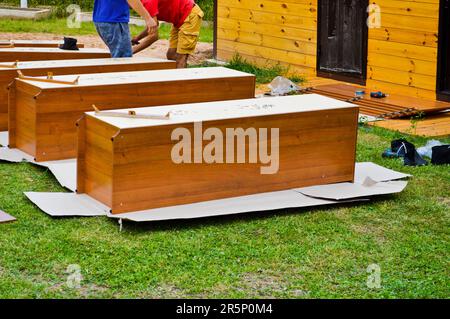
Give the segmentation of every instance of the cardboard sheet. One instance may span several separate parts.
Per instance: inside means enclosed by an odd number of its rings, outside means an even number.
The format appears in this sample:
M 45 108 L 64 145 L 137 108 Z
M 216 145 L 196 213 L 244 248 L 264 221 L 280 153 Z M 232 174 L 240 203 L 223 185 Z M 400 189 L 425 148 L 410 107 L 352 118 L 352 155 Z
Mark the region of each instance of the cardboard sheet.
M 25 161 L 30 162 L 34 162 L 34 158 L 31 156 L 17 149 L 11 149 L 7 147 L 0 147 L 0 161 L 4 161 L 17 163 L 20 162 Z
M 0 146 L 6 147 L 8 144 L 8 132 L 6 131 L 0 131 Z
M 376 164 L 371 162 L 363 162 L 359 163 L 356 163 L 355 168 L 355 183 L 362 184 L 365 180 L 368 177 L 377 182 L 396 180 L 406 178 L 412 176 L 410 174 L 406 174 L 389 169 Z
M 160 208 L 114 215 L 110 214 L 110 208 L 85 194 L 65 193 L 48 193 L 26 192 L 26 196 L 43 211 L 51 216 L 58 217 L 83 216 L 101 216 L 138 222 L 197 218 L 274 210 L 278 209 L 308 207 L 337 204 L 354 201 L 365 200 L 373 196 L 400 193 L 407 185 L 407 181 L 394 181 L 411 175 L 397 172 L 372 163 L 357 163 L 355 171 L 355 183 L 343 183 L 317 186 L 237 197 L 176 206 Z M 74 159 L 69 160 L 41 163 L 46 165 L 66 187 L 75 189 L 76 173 L 76 163 Z
M 301 188 L 295 189 L 295 190 L 304 195 L 316 198 L 341 201 L 339 200 L 346 200 L 364 197 L 392 194 L 401 192 L 406 187 L 407 183 L 406 181 L 375 182 L 369 178 L 370 182 L 366 182 L 366 184 L 350 183 L 344 183 L 324 185 Z
M 305 207 L 336 204 L 337 201 L 317 199 L 306 196 L 292 190 L 287 190 L 225 199 L 154 209 L 122 214 L 113 215 L 109 213 L 109 208 L 85 194 L 65 193 L 50 193 L 28 192 L 24 193 L 31 201 L 47 214 L 54 217 L 87 216 L 101 216 L 106 215 L 111 218 L 130 220 L 138 222 L 180 219 L 189 219 L 234 214 L 261 211 L 267 211 L 286 208 Z
M 76 170 L 77 168 L 76 163 L 76 159 L 67 159 L 69 160 L 64 160 L 45 162 L 45 163 L 49 169 L 58 181 L 60 185 L 74 192 L 76 191 L 77 181 Z M 40 162 L 35 164 L 41 164 Z
M 8 214 L 1 210 L 0 211 L 0 224 L 3 223 L 11 222 L 16 220 L 16 218 Z
M 401 192 L 407 185 L 407 181 L 393 181 L 410 176 L 410 175 L 397 172 L 369 162 L 355 164 L 355 183 L 343 183 L 310 187 L 283 191 L 258 194 L 177 206 L 161 208 L 116 215 L 109 214 L 109 208 L 85 194 L 65 193 L 25 193 L 27 197 L 45 212 L 52 216 L 97 216 L 106 215 L 112 218 L 119 218 L 139 222 L 164 220 L 197 218 L 215 216 L 300 207 L 309 207 L 334 204 L 354 200 L 362 200 L 367 197 Z M 75 159 L 60 161 L 37 163 L 50 169 L 62 186 L 74 191 L 76 187 L 76 163 Z M 16 158 L 22 160 L 24 153 L 15 150 Z
M 56 193 L 34 192 L 25 192 L 26 197 L 43 211 L 49 215 L 55 217 L 86 216 L 104 216 L 109 212 L 109 208 L 85 194 L 65 193 Z
M 138 222 L 183 219 L 190 219 L 253 212 L 258 212 L 289 208 L 296 208 L 316 206 L 336 204 L 336 201 L 317 199 L 306 196 L 292 190 L 265 193 L 203 202 L 191 204 L 160 208 L 121 214 L 107 214 L 111 218 L 118 218 Z

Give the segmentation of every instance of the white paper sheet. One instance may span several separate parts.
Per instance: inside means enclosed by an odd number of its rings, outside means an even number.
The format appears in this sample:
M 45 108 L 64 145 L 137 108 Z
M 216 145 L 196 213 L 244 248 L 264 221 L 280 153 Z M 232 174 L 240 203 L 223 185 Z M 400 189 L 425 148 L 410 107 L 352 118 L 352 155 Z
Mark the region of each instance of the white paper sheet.
M 56 217 L 85 216 L 105 216 L 109 210 L 109 208 L 86 194 L 64 193 L 29 192 L 25 192 L 26 197 L 40 208 L 44 212 L 51 216 Z
M 0 224 L 3 223 L 11 222 L 16 220 L 16 218 L 12 216 L 1 210 L 0 211 Z
M 377 182 L 381 182 L 385 181 L 396 180 L 406 178 L 412 176 L 410 174 L 406 174 L 389 169 L 371 162 L 362 162 L 360 163 L 356 163 L 355 168 L 355 183 L 362 184 L 367 177 L 369 177 Z

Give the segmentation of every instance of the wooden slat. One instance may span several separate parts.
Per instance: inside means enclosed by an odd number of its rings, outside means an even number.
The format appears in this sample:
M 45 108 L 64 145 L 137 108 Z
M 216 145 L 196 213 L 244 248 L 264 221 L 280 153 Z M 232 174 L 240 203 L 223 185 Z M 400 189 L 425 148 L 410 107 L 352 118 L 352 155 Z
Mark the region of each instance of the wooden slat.
M 317 35 L 315 31 L 305 29 L 301 29 L 280 25 L 274 25 L 263 23 L 258 23 L 240 20 L 222 18 L 218 17 L 218 28 L 229 29 L 238 31 L 251 32 L 268 35 L 270 36 L 289 39 L 306 42 L 316 43 L 316 39 Z
M 219 5 L 229 7 L 247 9 L 264 12 L 275 13 L 280 13 L 290 15 L 309 17 L 315 18 L 317 13 L 317 8 L 316 1 L 308 1 L 300 0 L 295 3 L 282 2 L 263 0 L 259 1 L 247 0 L 219 0 Z
M 370 66 L 367 71 L 368 79 L 377 80 L 405 86 L 423 89 L 433 91 L 436 86 L 435 77 L 433 76 L 418 74 L 405 71 L 401 71 L 380 67 L 374 66 Z
M 380 99 L 372 98 L 370 96 L 370 92 L 365 88 L 366 93 L 363 99 L 353 102 L 354 103 L 360 105 L 362 111 L 367 110 L 374 114 L 379 115 L 392 112 L 401 112 L 407 109 L 413 109 L 420 112 L 430 113 L 450 109 L 450 103 L 441 102 L 432 100 L 420 99 L 414 97 L 391 94 L 385 98 Z M 323 85 L 317 86 L 312 90 L 315 92 L 343 100 L 349 99 L 355 97 L 355 91 L 358 90 L 364 89 L 353 85 L 341 84 L 330 84 L 328 85 Z
M 370 3 L 372 3 L 380 6 L 382 14 L 389 14 L 397 16 L 419 17 L 430 18 L 437 18 L 439 15 L 439 9 L 436 2 L 427 3 L 423 1 L 391 0 L 376 0 Z
M 427 61 L 415 59 L 411 59 L 403 57 L 399 57 L 385 54 L 371 53 L 368 58 L 368 63 L 369 67 L 375 67 L 380 68 L 400 71 L 409 73 L 412 75 L 425 75 L 433 77 L 429 82 L 435 82 L 436 71 L 437 67 L 437 61 Z
M 370 124 L 372 125 L 385 128 L 391 130 L 393 130 L 408 134 L 415 135 L 430 137 L 439 137 L 450 136 L 450 113 L 449 112 L 445 113 L 432 116 L 426 116 L 425 118 L 413 121 L 406 119 L 389 120 L 373 122 Z
M 406 30 L 395 27 L 391 27 L 373 28 L 369 29 L 369 38 L 372 39 L 393 42 L 408 44 L 419 46 L 433 47 L 436 48 L 437 46 L 437 40 L 438 40 L 436 32 L 418 31 Z
M 317 49 L 314 43 L 299 41 L 290 39 L 280 38 L 274 37 L 253 32 L 238 31 L 226 29 L 218 28 L 218 38 L 222 40 L 226 40 L 241 43 L 260 46 L 261 47 L 283 50 L 299 53 L 312 56 L 315 56 Z M 227 48 L 224 45 L 223 48 Z
M 421 60 L 433 62 L 437 61 L 437 49 L 435 48 L 418 46 L 392 42 L 369 39 L 368 49 L 369 51 L 369 55 L 373 53 L 382 54 L 399 57 L 404 57 L 404 58 Z
M 81 49 L 78 51 L 73 51 L 63 50 L 55 48 L 14 48 L 12 49 L 0 49 L 0 62 L 21 61 L 59 60 L 74 59 L 86 59 L 107 58 L 111 57 L 110 53 L 106 50 L 92 49 Z
M 286 26 L 301 29 L 305 29 L 315 31 L 317 24 L 317 19 L 314 17 L 307 17 L 288 14 L 265 12 L 246 9 L 229 7 L 223 6 L 218 6 L 218 17 L 237 20 L 242 21 L 246 21 L 258 23 L 271 24 L 279 26 Z M 293 11 L 292 14 L 296 14 Z
M 249 62 L 265 67 L 272 66 L 276 66 L 280 65 L 286 69 L 288 74 L 303 75 L 315 75 L 316 73 L 315 68 L 311 67 L 307 67 L 290 63 L 282 62 L 270 59 L 262 58 L 249 55 L 245 54 L 240 54 L 240 56 Z M 235 55 L 237 51 L 219 49 L 217 52 L 218 58 L 222 60 L 228 60 L 232 59 Z
M 218 42 L 219 46 L 224 49 L 230 51 L 236 51 L 248 55 L 268 59 L 272 59 L 277 60 L 283 62 L 290 63 L 294 61 L 300 65 L 308 67 L 314 68 L 316 64 L 316 57 L 312 55 L 308 55 L 295 52 L 287 51 L 276 49 L 261 47 L 254 45 L 219 39 Z
M 51 47 L 49 48 L 60 47 L 58 46 L 64 43 L 64 41 L 62 40 L 22 40 L 10 39 L 8 40 L 0 40 L 0 46 L 5 45 L 12 43 L 14 44 L 14 47 Z M 78 42 L 77 43 L 78 48 L 83 48 L 85 47 L 84 43 Z

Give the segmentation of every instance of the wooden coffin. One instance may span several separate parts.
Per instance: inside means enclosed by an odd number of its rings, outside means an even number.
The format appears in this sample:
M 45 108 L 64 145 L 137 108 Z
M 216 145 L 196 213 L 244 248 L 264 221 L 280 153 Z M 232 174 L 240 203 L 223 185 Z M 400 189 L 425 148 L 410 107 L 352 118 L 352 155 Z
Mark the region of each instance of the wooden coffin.
M 91 48 L 84 48 L 77 51 L 64 50 L 57 48 L 41 48 L 17 47 L 15 48 L 0 48 L 0 63 L 11 61 L 33 61 L 56 60 L 79 59 L 86 59 L 107 58 L 111 58 L 109 51 Z
M 10 62 L 6 63 L 0 63 L 0 131 L 4 131 L 8 129 L 8 109 L 7 88 L 18 75 L 17 71 L 19 70 L 26 76 L 43 76 L 50 72 L 56 75 L 81 74 L 102 73 L 126 71 L 132 71 L 166 69 L 173 69 L 177 66 L 174 61 L 159 59 L 140 57 L 116 59 L 109 58 L 105 59 L 60 60 L 48 61 L 41 61 L 19 62 L 14 68 L 15 63 Z
M 93 103 L 101 110 L 123 108 L 124 106 L 133 107 L 238 99 L 254 97 L 255 79 L 253 75 L 221 67 L 215 68 L 202 68 L 112 73 L 81 75 L 77 85 L 41 82 L 30 80 L 16 79 L 9 91 L 9 146 L 18 148 L 35 157 L 36 161 L 56 160 L 76 157 L 76 129 L 75 124 L 84 112 L 93 110 Z M 77 75 L 55 76 L 54 80 L 65 81 L 74 80 Z
M 137 115 L 164 115 L 170 112 L 170 119 L 145 119 L 102 116 L 91 111 L 78 122 L 78 153 L 77 192 L 87 194 L 110 207 L 113 214 L 163 207 L 314 185 L 353 181 L 354 175 L 358 114 L 358 108 L 351 104 L 314 94 L 307 95 L 179 105 L 136 109 Z M 191 162 L 175 163 L 172 154 L 181 139 L 176 130 L 183 128 L 190 133 L 191 148 L 186 147 L 183 152 Z M 245 138 L 246 145 L 226 142 L 226 129 L 256 130 L 257 139 Z M 261 154 L 278 154 L 278 165 L 273 164 L 261 157 Z M 205 136 L 212 127 L 220 131 L 213 136 Z M 262 167 L 272 166 L 271 173 L 262 173 Z M 275 144 L 276 136 L 272 130 L 278 129 L 278 153 Z M 218 154 L 217 159 L 211 160 L 204 154 Z M 128 109 L 113 112 L 127 115 Z M 256 155 L 257 159 L 251 156 L 249 144 Z M 212 151 L 210 143 L 220 145 Z M 200 142 L 191 141 L 200 135 Z M 266 135 L 258 135 L 266 128 Z M 238 154 L 240 146 L 245 153 Z M 246 159 L 239 163 L 239 156 Z M 264 145 L 270 150 L 264 153 Z
M 51 47 L 55 48 L 59 46 L 65 42 L 62 40 L 0 40 L 0 48 L 11 46 L 12 47 Z M 86 46 L 82 43 L 77 43 L 78 48 L 83 48 Z

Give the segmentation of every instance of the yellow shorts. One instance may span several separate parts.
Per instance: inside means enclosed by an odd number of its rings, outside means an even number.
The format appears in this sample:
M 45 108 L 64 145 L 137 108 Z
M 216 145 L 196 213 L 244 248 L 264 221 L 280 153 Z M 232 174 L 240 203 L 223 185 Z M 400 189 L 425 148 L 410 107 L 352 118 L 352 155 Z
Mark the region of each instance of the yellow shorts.
M 196 45 L 198 41 L 202 20 L 204 14 L 198 5 L 194 5 L 190 13 L 183 23 L 179 28 L 173 26 L 170 33 L 169 48 L 176 48 L 178 54 L 190 54 L 194 53 Z

